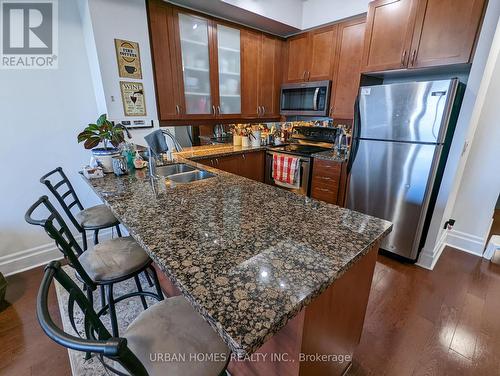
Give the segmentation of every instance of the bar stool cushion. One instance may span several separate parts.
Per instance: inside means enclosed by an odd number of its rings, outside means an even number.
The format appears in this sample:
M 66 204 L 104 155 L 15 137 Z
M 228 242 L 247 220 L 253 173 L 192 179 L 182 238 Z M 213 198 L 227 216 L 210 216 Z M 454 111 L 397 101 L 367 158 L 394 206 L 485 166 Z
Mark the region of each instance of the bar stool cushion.
M 92 230 L 106 228 L 119 224 L 119 222 L 106 205 L 101 204 L 83 210 L 75 215 L 77 222 L 85 229 Z
M 220 374 L 224 369 L 229 358 L 230 351 L 216 332 L 201 317 L 183 296 L 170 297 L 154 305 L 141 313 L 129 326 L 123 336 L 127 339 L 127 344 L 130 349 L 138 358 L 144 366 L 150 376 L 163 375 L 180 375 L 215 376 Z M 168 359 L 164 356 L 178 356 L 176 360 Z
M 96 245 L 93 249 L 85 251 L 78 259 L 90 278 L 96 282 L 103 282 L 112 280 L 129 275 L 141 269 L 147 265 L 150 260 L 149 256 L 131 236 L 126 237 L 121 237 L 109 240 Z

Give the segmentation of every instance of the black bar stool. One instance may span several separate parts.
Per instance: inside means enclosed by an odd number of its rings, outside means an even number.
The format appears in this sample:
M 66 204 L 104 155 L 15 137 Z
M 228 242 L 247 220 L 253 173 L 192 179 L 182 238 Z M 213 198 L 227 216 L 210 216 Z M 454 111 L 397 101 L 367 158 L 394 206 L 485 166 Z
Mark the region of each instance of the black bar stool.
M 66 348 L 89 353 L 95 353 L 105 368 L 119 375 L 129 374 L 136 376 L 148 376 L 223 375 L 230 359 L 230 351 L 213 329 L 194 310 L 186 299 L 180 296 L 169 298 L 142 312 L 129 326 L 121 338 L 112 337 L 83 293 L 68 275 L 63 271 L 59 262 L 53 261 L 46 267 L 37 298 L 37 318 L 42 328 L 49 338 Z M 83 334 L 83 338 L 65 332 L 53 322 L 48 304 L 48 295 L 54 278 L 69 293 L 68 306 L 69 320 L 75 332 Z M 77 328 L 75 322 L 75 302 L 84 313 L 83 328 Z M 179 360 L 166 362 L 156 361 L 156 357 L 165 354 L 179 355 Z M 207 360 L 190 359 L 191 354 L 207 355 Z M 109 360 L 119 364 L 110 364 Z
M 93 249 L 83 252 L 79 245 L 61 216 L 50 202 L 47 196 L 41 196 L 28 210 L 25 215 L 25 220 L 30 224 L 42 226 L 50 237 L 55 240 L 56 245 L 76 271 L 78 279 L 83 283 L 90 301 L 93 302 L 92 293 L 98 286 L 106 289 L 107 304 L 104 304 L 98 314 L 101 315 L 109 311 L 113 335 L 118 337 L 118 329 L 115 306 L 116 303 L 134 296 L 140 296 L 143 307 L 147 310 L 146 296 L 150 296 L 159 300 L 163 300 L 163 295 L 156 272 L 152 266 L 152 261 L 147 254 L 131 236 L 117 238 L 105 241 L 97 245 Z M 138 292 L 129 293 L 116 298 L 113 294 L 113 285 L 117 283 L 134 277 Z M 148 268 L 151 272 L 156 290 L 156 294 L 143 291 L 138 276 Z M 34 213 L 43 212 L 42 219 L 34 219 Z M 47 210 L 38 209 L 43 207 Z
M 94 231 L 94 245 L 99 243 L 98 237 L 99 231 L 108 228 L 115 227 L 118 235 L 121 237 L 121 232 L 119 226 L 119 222 L 108 207 L 102 204 L 85 209 L 81 203 L 71 183 L 60 166 L 40 177 L 40 182 L 45 185 L 57 200 L 72 223 L 81 234 L 84 252 L 88 248 L 87 244 L 86 231 Z M 73 213 L 75 206 L 79 212 Z

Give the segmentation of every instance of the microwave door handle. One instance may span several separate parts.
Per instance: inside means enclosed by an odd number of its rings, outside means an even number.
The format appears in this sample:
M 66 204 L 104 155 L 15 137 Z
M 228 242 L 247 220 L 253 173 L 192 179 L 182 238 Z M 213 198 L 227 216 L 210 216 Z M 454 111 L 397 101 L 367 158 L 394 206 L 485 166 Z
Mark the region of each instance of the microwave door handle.
M 313 99 L 313 110 L 316 111 L 318 110 L 318 100 L 319 88 L 318 86 L 315 90 L 314 96 Z

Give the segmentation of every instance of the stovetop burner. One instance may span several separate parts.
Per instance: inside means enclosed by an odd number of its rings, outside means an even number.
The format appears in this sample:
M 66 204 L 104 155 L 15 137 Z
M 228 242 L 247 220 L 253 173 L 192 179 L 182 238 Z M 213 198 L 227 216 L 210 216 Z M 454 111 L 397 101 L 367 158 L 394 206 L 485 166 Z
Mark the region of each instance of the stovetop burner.
M 316 153 L 324 151 L 329 150 L 328 148 L 316 146 L 309 145 L 295 144 L 292 144 L 281 147 L 277 147 L 272 150 L 287 153 L 300 155 L 305 156 L 309 156 Z

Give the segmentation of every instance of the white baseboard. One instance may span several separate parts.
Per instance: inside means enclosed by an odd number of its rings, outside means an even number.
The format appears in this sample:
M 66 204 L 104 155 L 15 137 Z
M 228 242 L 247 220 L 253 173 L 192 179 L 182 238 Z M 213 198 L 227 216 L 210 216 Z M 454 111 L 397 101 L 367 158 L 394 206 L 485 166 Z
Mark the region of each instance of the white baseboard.
M 448 233 L 446 240 L 446 242 L 449 246 L 460 250 L 477 256 L 482 257 L 484 252 L 485 246 L 485 239 L 480 237 L 463 232 L 451 229 Z
M 8 276 L 34 268 L 48 263 L 53 260 L 57 260 L 63 258 L 61 251 L 56 246 L 54 242 L 51 242 L 46 244 L 13 253 L 6 256 L 0 257 L 0 271 L 4 276 Z M 112 237 L 112 229 L 106 229 L 99 232 L 99 241 L 109 239 Z M 92 232 L 87 234 L 89 248 L 93 243 Z M 76 241 L 80 243 L 82 238 L 80 234 L 75 236 Z
M 424 249 L 421 253 L 418 261 L 416 265 L 429 270 L 433 270 L 443 251 L 447 244 L 446 241 L 448 231 L 446 230 L 442 232 L 442 233 L 438 241 L 433 249 L 429 252 Z

